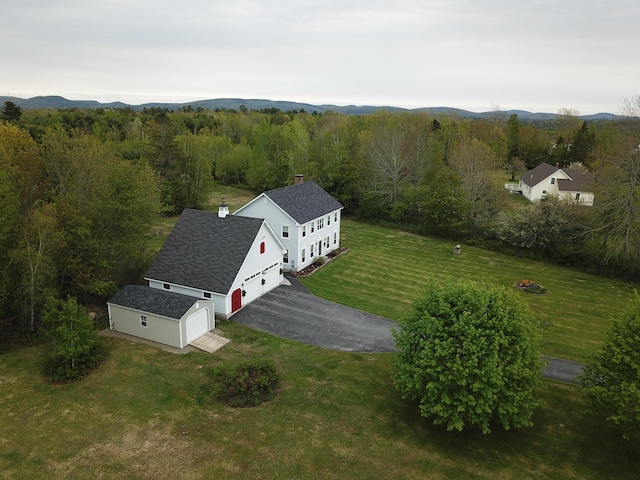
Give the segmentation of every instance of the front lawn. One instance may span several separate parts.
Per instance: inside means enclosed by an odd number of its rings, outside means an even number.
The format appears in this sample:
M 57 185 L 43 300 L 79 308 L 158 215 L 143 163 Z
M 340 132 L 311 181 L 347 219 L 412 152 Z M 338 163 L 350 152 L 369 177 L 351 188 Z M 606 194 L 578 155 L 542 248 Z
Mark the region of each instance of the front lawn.
M 233 341 L 213 355 L 196 352 L 178 356 L 140 343 L 105 337 L 110 355 L 99 369 L 76 384 L 48 385 L 39 375 L 40 346 L 3 352 L 0 364 L 0 479 L 63 479 L 193 479 L 198 478 L 253 479 L 464 479 L 561 478 L 565 479 L 604 478 L 636 479 L 639 466 L 636 444 L 623 441 L 616 430 L 600 420 L 582 415 L 581 388 L 545 381 L 541 394 L 543 405 L 534 416 L 534 428 L 483 435 L 477 431 L 447 432 L 420 417 L 416 403 L 401 400 L 391 382 L 392 354 L 366 354 L 329 351 L 270 336 L 231 322 L 221 322 L 218 327 Z M 203 388 L 208 369 L 224 362 L 235 362 L 252 358 L 273 359 L 281 375 L 282 384 L 278 397 L 256 408 L 234 409 L 215 402 Z
M 350 250 L 302 281 L 316 295 L 399 321 L 428 280 L 453 278 L 472 279 L 515 288 L 515 282 L 527 278 L 544 286 L 551 294 L 542 296 L 522 294 L 543 326 L 543 350 L 547 355 L 580 361 L 602 343 L 611 314 L 619 312 L 627 306 L 637 285 L 581 273 L 576 270 L 523 259 L 467 246 L 461 240 L 462 255 L 452 255 L 456 243 L 342 219 L 342 244 Z

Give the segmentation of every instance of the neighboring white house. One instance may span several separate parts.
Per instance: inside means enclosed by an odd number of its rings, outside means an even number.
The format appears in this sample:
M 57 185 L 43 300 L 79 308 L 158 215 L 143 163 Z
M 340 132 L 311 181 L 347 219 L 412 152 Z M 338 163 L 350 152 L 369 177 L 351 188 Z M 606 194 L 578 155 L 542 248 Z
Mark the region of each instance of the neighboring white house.
M 205 300 L 212 300 L 215 307 L 215 314 L 223 318 L 227 318 L 244 306 L 280 285 L 283 281 L 282 264 L 285 248 L 267 222 L 263 219 L 228 215 L 228 207 L 222 205 L 218 213 L 188 209 L 184 210 L 145 276 L 150 288 L 177 293 Z
M 312 264 L 316 258 L 325 256 L 340 246 L 340 226 L 342 205 L 313 181 L 304 182 L 302 175 L 296 175 L 294 185 L 264 192 L 236 211 L 233 217 L 265 218 L 286 249 L 283 264 L 285 270 L 297 272 Z
M 150 288 L 146 286 L 130 285 L 125 287 L 107 302 L 110 329 L 116 331 L 143 338 L 178 348 L 184 348 L 192 341 L 209 331 L 215 329 L 214 306 L 212 301 L 166 291 Z
M 525 173 L 520 178 L 518 188 L 521 192 L 523 196 L 532 202 L 538 201 L 547 196 L 557 196 L 561 198 L 587 206 L 592 206 L 594 201 L 593 185 L 593 176 L 581 173 L 575 170 L 559 168 L 546 163 L 541 164 Z

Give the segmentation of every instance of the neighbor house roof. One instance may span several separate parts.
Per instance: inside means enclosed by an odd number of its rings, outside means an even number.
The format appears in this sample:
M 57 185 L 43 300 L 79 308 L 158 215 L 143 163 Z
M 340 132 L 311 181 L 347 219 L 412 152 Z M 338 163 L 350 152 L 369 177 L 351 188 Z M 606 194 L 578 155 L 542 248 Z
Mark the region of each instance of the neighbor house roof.
M 199 299 L 194 297 L 144 286 L 134 285 L 128 285 L 121 290 L 106 303 L 121 306 L 143 311 L 179 320 Z
M 560 170 L 558 167 L 543 162 L 534 168 L 521 175 L 520 179 L 521 179 L 523 183 L 531 187 L 536 185 L 553 174 Z
M 308 181 L 302 183 L 264 192 L 264 195 L 270 199 L 294 220 L 299 224 L 303 224 L 344 207 L 324 190 L 313 181 Z
M 265 219 L 226 215 L 223 219 L 213 212 L 185 209 L 181 215 L 144 278 L 195 288 L 201 290 L 225 294 L 228 293 Z
M 573 169 L 564 169 L 564 171 L 571 179 L 558 179 L 558 187 L 559 191 L 565 191 L 578 192 L 589 191 L 593 189 L 592 182 L 593 184 L 594 179 L 593 175 L 585 174 Z

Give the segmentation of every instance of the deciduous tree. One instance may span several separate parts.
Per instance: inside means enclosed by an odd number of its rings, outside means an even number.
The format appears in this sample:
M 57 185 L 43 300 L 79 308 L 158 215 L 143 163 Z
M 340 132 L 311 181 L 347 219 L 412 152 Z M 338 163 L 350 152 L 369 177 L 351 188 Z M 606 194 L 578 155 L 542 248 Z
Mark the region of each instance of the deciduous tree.
M 626 311 L 613 318 L 603 346 L 585 362 L 581 382 L 586 390 L 586 397 L 589 403 L 588 412 L 603 417 L 620 427 L 624 438 L 629 439 L 633 437 L 640 438 L 640 299 L 637 292 Z
M 491 171 L 500 164 L 488 146 L 483 142 L 474 138 L 464 137 L 458 141 L 452 150 L 448 160 L 450 168 L 458 174 L 469 207 L 468 211 L 469 215 L 468 219 L 471 226 L 480 223 L 495 212 L 498 206 L 498 192 L 491 179 Z
M 486 434 L 497 424 L 507 429 L 532 425 L 531 417 L 538 404 L 536 397 L 536 387 L 541 380 L 542 364 L 540 360 L 537 325 L 526 305 L 514 292 L 501 287 L 467 282 L 457 283 L 430 283 L 394 334 L 398 350 L 395 365 L 394 385 L 404 398 L 418 400 L 421 414 L 450 430 L 460 430 L 473 425 Z
M 626 119 L 617 122 L 609 135 L 604 135 L 597 151 L 597 161 L 592 165 L 595 178 L 595 199 L 594 208 L 597 214 L 598 222 L 594 228 L 594 234 L 602 235 L 606 259 L 618 259 L 624 262 L 637 261 L 640 257 L 640 96 L 637 96 L 637 105 L 632 103 L 627 104 Z
M 52 381 L 65 382 L 80 379 L 96 367 L 103 358 L 104 353 L 99 343 L 99 338 L 92 321 L 84 307 L 78 304 L 75 299 L 71 298 L 65 301 L 50 299 L 47 304 L 43 317 L 43 324 L 45 333 L 51 345 L 51 351 L 45 363 L 45 373 Z

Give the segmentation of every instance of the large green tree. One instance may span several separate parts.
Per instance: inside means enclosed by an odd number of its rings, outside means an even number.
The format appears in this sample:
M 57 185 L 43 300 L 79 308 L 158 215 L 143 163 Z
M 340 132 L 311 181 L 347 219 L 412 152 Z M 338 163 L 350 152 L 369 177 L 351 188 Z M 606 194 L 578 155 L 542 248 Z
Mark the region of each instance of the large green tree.
M 20 106 L 11 101 L 5 101 L 3 110 L 1 113 L 2 118 L 7 121 L 18 121 L 22 115 L 22 111 Z
M 473 425 L 486 434 L 497 424 L 507 429 L 532 425 L 531 417 L 537 405 L 536 388 L 541 379 L 542 368 L 538 340 L 538 327 L 526 305 L 516 292 L 500 287 L 470 282 L 440 283 L 432 281 L 416 301 L 398 330 L 394 332 L 398 349 L 395 365 L 395 386 L 405 399 L 418 400 L 421 414 L 450 430 L 460 430 Z
M 70 294 L 83 300 L 89 296 L 108 297 L 124 284 L 136 281 L 147 264 L 149 233 L 161 210 L 159 179 L 145 162 L 132 163 L 116 156 L 93 136 L 76 131 L 69 134 L 60 127 L 47 130 L 41 141 L 45 168 L 50 180 L 48 195 L 55 204 L 59 227 L 64 236 L 61 252 L 56 260 L 58 281 L 63 287 L 62 294 Z
M 96 367 L 103 358 L 104 353 L 99 341 L 99 337 L 93 323 L 85 308 L 74 299 L 71 298 L 65 301 L 49 299 L 43 315 L 44 332 L 50 344 L 50 351 L 45 363 L 45 373 L 51 381 L 65 382 L 80 379 Z
M 640 117 L 630 117 L 611 125 L 600 144 L 597 153 L 598 160 L 592 164 L 595 177 L 595 202 L 593 208 L 597 215 L 597 221 L 594 227 L 594 233 L 602 239 L 605 257 L 626 264 L 637 263 L 640 257 Z M 640 100 L 637 111 L 640 115 Z
M 624 438 L 628 439 L 632 437 L 640 438 L 640 298 L 637 293 L 625 312 L 613 319 L 604 344 L 601 349 L 591 355 L 585 363 L 581 382 L 586 390 L 586 397 L 589 403 L 588 412 L 605 417 L 608 421 L 621 427 Z
M 504 189 L 499 190 L 492 178 L 493 171 L 501 164 L 487 144 L 475 138 L 463 137 L 453 147 L 449 156 L 448 162 L 451 169 L 458 174 L 468 207 L 468 221 L 470 225 L 477 226 L 482 224 L 497 212 L 500 200 L 500 195 Z

